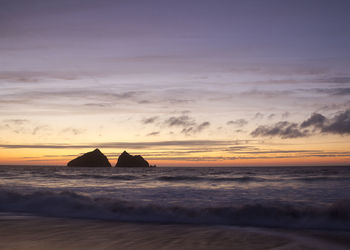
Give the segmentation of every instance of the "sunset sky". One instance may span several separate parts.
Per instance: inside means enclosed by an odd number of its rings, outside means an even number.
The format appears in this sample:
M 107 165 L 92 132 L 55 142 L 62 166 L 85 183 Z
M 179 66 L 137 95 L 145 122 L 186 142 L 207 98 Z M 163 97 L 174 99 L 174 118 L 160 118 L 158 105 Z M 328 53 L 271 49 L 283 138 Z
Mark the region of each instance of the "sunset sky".
M 163 166 L 226 166 L 259 165 L 350 165 L 350 0 L 255 0 L 74 0 L 0 0 L 0 164 L 64 165 L 74 157 L 97 147 L 109 157 L 112 166 L 123 149 L 132 154 L 141 154 L 152 164 Z

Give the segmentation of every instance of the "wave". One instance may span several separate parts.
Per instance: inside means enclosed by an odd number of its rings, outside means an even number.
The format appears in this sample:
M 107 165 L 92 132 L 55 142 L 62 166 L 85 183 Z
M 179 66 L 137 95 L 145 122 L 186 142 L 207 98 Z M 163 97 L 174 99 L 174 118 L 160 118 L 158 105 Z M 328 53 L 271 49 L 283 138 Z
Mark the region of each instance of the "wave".
M 17 192 L 4 190 L 0 192 L 0 212 L 21 212 L 44 216 L 100 219 L 139 222 L 178 223 L 211 224 L 249 226 L 291 228 L 325 229 L 342 230 L 350 230 L 350 200 L 340 200 L 329 206 L 325 207 L 298 207 L 291 204 L 284 204 L 277 202 L 266 204 L 250 204 L 225 207 L 191 207 L 151 204 L 145 204 L 120 200 L 111 198 L 95 198 L 68 191 L 57 192 L 47 191 L 35 192 L 24 194 Z
M 163 176 L 156 178 L 161 181 L 200 181 L 204 179 L 202 177 L 192 176 Z
M 263 178 L 262 178 L 246 176 L 238 177 L 209 177 L 189 176 L 162 176 L 157 178 L 158 180 L 163 181 L 204 181 L 223 182 L 262 182 L 267 180 Z
M 348 176 L 311 176 L 309 177 L 298 177 L 290 178 L 291 180 L 300 181 L 309 182 L 326 181 L 349 181 L 350 179 L 350 177 Z
M 138 176 L 134 175 L 107 175 L 89 174 L 77 174 L 71 175 L 59 174 L 55 173 L 54 177 L 58 178 L 67 179 L 85 179 L 89 178 L 94 179 L 106 179 L 123 180 L 134 180 L 139 178 Z M 53 176 L 48 176 L 48 177 L 52 177 Z
M 228 181 L 245 182 L 263 182 L 268 180 L 264 178 L 254 177 L 247 176 L 243 176 L 241 177 L 224 177 L 214 178 L 211 180 L 218 181 Z

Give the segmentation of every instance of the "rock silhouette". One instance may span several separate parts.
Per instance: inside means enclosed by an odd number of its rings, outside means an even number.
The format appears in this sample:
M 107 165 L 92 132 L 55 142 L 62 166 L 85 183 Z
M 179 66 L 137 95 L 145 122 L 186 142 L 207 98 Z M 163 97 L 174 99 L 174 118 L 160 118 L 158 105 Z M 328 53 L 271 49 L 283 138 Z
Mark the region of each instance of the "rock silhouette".
M 133 156 L 124 151 L 119 157 L 117 162 L 116 167 L 150 167 L 148 162 L 141 156 L 139 155 Z
M 74 159 L 67 164 L 68 167 L 111 167 L 111 165 L 108 160 L 107 158 L 99 149 L 95 149 L 95 150 L 84 154 Z

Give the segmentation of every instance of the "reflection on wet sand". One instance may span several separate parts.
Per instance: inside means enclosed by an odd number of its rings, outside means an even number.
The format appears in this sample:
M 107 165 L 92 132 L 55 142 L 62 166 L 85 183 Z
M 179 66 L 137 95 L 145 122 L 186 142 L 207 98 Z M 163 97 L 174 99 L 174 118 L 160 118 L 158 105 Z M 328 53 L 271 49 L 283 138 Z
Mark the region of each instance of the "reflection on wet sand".
M 49 218 L 26 216 L 2 216 L 0 220 L 0 249 L 29 249 L 33 250 L 48 249 L 160 249 L 237 249 L 241 250 L 250 249 L 347 249 L 346 245 L 349 246 L 350 233 L 314 232 L 309 231 L 299 232 L 288 230 L 246 228 L 219 226 L 164 224 L 154 224 L 124 223 L 93 220 Z

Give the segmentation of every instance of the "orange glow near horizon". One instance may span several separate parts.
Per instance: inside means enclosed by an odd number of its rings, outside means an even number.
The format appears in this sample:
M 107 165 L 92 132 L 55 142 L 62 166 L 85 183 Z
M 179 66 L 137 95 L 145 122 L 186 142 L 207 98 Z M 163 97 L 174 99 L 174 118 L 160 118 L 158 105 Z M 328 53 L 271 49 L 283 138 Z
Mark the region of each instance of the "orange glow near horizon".
M 82 154 L 93 150 L 97 147 L 106 155 L 112 166 L 115 166 L 119 155 L 125 150 L 133 155 L 142 155 L 150 164 L 160 166 L 175 166 L 179 167 L 192 166 L 286 166 L 309 165 L 350 165 L 350 154 L 347 150 L 349 144 L 343 137 L 335 136 L 325 136 L 321 137 L 301 138 L 291 140 L 275 139 L 267 140 L 262 142 L 258 141 L 241 141 L 213 140 L 177 140 L 172 141 L 165 137 L 162 141 L 149 141 L 133 142 L 133 141 L 114 143 L 115 142 L 94 143 L 90 144 L 95 146 L 84 146 L 88 144 L 68 140 L 64 143 L 49 144 L 49 143 L 26 145 L 14 144 L 0 149 L 0 164 L 3 165 L 9 164 L 14 165 L 55 165 L 64 166 L 71 160 Z M 91 140 L 94 141 L 92 136 Z
M 206 160 L 205 156 L 202 161 L 199 156 L 187 155 L 186 160 L 176 159 L 167 159 L 167 157 L 147 157 L 147 150 L 144 153 L 144 158 L 149 161 L 150 164 L 155 164 L 159 167 L 165 166 L 182 167 L 196 167 L 205 166 L 209 167 L 220 166 L 287 166 L 310 165 L 350 165 L 350 156 L 344 156 L 334 157 L 330 156 L 316 157 L 313 156 L 309 157 L 294 155 L 286 156 L 282 157 L 269 155 L 268 156 L 258 155 L 261 156 L 254 159 L 246 159 L 243 157 L 238 156 L 234 159 L 227 159 L 220 157 L 217 153 L 207 154 L 211 156 L 210 160 Z M 2 149 L 0 152 L 0 165 L 44 165 L 65 166 L 67 162 L 82 154 L 82 152 L 87 152 L 92 150 L 60 149 Z M 102 150 L 107 156 L 112 166 L 115 166 L 119 154 L 112 152 L 108 152 L 109 150 Z M 230 157 L 236 157 L 233 153 Z M 132 154 L 134 152 L 128 151 Z M 216 154 L 218 157 L 214 158 Z

